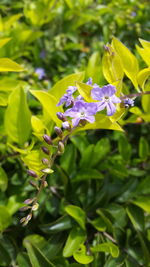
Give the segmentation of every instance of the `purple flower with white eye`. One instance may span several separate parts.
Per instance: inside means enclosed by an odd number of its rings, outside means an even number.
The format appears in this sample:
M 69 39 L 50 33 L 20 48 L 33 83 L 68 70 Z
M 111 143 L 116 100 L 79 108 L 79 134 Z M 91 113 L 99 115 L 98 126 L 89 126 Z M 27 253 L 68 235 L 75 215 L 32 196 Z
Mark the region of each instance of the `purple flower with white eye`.
M 36 73 L 39 80 L 43 79 L 46 75 L 45 70 L 44 69 L 39 67 L 40 68 L 36 68 L 35 70 L 35 74 Z
M 79 122 L 86 121 L 91 122 L 89 123 L 94 123 L 95 119 L 94 115 L 97 113 L 97 104 L 95 103 L 87 103 L 82 100 L 78 100 L 80 101 L 76 101 L 73 107 L 65 111 L 64 115 L 72 118 L 72 124 L 74 127 L 78 126 Z
M 134 106 L 134 100 L 129 98 L 124 99 L 123 101 L 125 108 L 131 107 Z
M 98 111 L 100 111 L 106 108 L 108 117 L 109 116 L 112 116 L 116 111 L 116 106 L 113 104 L 120 103 L 121 101 L 116 95 L 115 97 L 116 89 L 113 85 L 109 84 L 108 85 L 101 87 L 103 88 L 98 87 L 98 85 L 95 85 L 91 92 L 91 95 L 94 100 L 98 100 L 100 102 L 97 102 Z

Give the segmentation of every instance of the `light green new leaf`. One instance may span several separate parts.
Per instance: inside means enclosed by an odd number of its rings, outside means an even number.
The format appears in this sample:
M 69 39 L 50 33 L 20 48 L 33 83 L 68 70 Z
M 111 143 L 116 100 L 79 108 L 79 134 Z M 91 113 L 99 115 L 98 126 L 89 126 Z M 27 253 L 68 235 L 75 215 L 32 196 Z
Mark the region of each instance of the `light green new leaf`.
M 144 48 L 150 48 L 150 42 L 146 40 L 139 38 L 140 43 L 141 43 Z
M 17 195 L 13 195 L 9 197 L 8 200 L 7 206 L 6 206 L 9 212 L 9 214 L 13 215 L 15 212 L 19 210 L 19 208 L 23 207 L 22 206 L 22 202 Z
M 8 210 L 5 206 L 0 205 L 0 232 L 1 232 L 5 229 L 10 225 L 12 220 L 11 217 L 11 216 Z
M 86 83 L 77 82 L 76 85 L 79 92 L 82 97 L 88 102 L 95 102 L 91 97 L 91 92 L 92 86 L 85 84 Z
M 138 52 L 147 65 L 150 66 L 150 48 L 146 47 L 142 48 L 137 45 L 136 44 L 136 48 Z
M 124 74 L 124 72 L 121 59 L 120 58 L 116 51 L 115 51 L 111 45 L 108 45 L 108 47 L 109 51 L 105 51 L 102 62 L 103 73 L 105 78 L 108 82 L 112 84 L 113 83 L 117 81 L 119 81 L 119 93 L 120 93 L 122 85 L 122 81 Z
M 5 129 L 6 133 L 11 141 L 19 144 L 22 145 L 28 140 L 30 134 L 31 128 L 31 116 L 30 111 L 27 104 L 26 97 L 25 93 L 23 88 L 15 88 L 9 97 L 9 103 L 5 113 Z
M 88 79 L 90 76 L 93 80 L 95 84 L 96 83 L 99 84 L 102 78 L 102 70 L 101 61 L 100 54 L 97 50 L 97 52 L 94 52 L 89 59 L 88 64 L 86 71 L 86 78 Z
M 85 225 L 86 215 L 84 211 L 79 207 L 74 205 L 69 205 L 65 207 L 65 211 L 72 217 L 74 218 L 81 227 L 81 228 L 85 230 Z
M 3 38 L 1 39 L 0 40 L 0 48 L 1 48 L 12 39 L 10 38 Z
M 74 252 L 78 249 L 79 249 L 80 245 L 84 243 L 86 239 L 86 235 L 85 230 L 84 232 L 81 228 L 77 227 L 74 227 L 69 234 L 69 235 L 66 242 L 65 246 L 63 250 L 63 255 L 64 257 L 68 257 L 72 256 Z
M 150 75 L 150 68 L 146 68 L 142 70 L 138 73 L 137 79 L 138 83 L 144 92 L 144 89 L 145 83 L 148 78 Z
M 91 255 L 87 255 L 86 251 L 86 247 L 82 244 L 81 244 L 78 250 L 73 253 L 73 256 L 76 261 L 82 264 L 88 264 L 94 260 L 94 257 Z
M 0 58 L 0 72 L 5 72 L 10 71 L 17 72 L 24 71 L 24 70 L 20 65 L 8 58 Z
M 99 114 L 95 116 L 96 120 L 94 123 L 88 123 L 83 127 L 78 127 L 76 130 L 76 132 L 85 130 L 94 129 L 107 129 L 114 130 L 123 131 L 123 130 L 117 122 L 113 122 L 110 120 L 112 119 L 107 116 L 102 114 Z
M 8 182 L 8 178 L 6 173 L 2 167 L 0 167 L 0 190 L 4 192 L 7 188 Z
M 61 125 L 61 121 L 58 118 L 56 114 L 58 112 L 62 112 L 62 108 L 61 107 L 57 107 L 58 102 L 54 96 L 44 91 L 34 90 L 30 90 L 31 94 L 33 95 L 39 100 L 43 107 L 50 117 L 51 121 L 52 120 L 59 126 Z
M 138 206 L 144 210 L 145 212 L 150 213 L 150 197 L 148 196 L 142 196 L 140 197 L 134 201 L 132 201 L 132 203 Z
M 33 134 L 38 137 L 41 141 L 43 141 L 43 137 L 42 137 L 46 130 L 47 134 L 49 134 L 49 132 L 47 128 L 44 124 L 43 121 L 36 116 L 32 116 L 31 119 L 31 123 L 33 131 Z
M 124 71 L 128 78 L 130 79 L 137 90 L 140 91 L 138 87 L 137 79 L 137 75 L 139 70 L 138 62 L 135 56 L 131 53 L 129 49 L 121 43 L 118 39 L 114 38 L 113 37 L 112 43 L 115 50 L 118 54 L 119 55 L 122 62 L 123 68 Z
M 34 171 L 35 171 L 35 173 L 41 176 L 42 174 L 41 169 L 44 169 L 44 166 L 41 161 L 42 159 L 42 158 L 46 157 L 42 151 L 40 150 L 31 150 L 33 151 L 29 151 L 27 155 L 22 155 L 21 158 L 25 164 L 26 164 L 28 168 Z
M 76 86 L 76 82 L 78 82 L 79 80 L 79 82 L 83 81 L 85 73 L 83 72 L 78 72 L 80 73 L 76 73 L 69 75 L 66 77 L 57 82 L 49 91 L 51 95 L 52 94 L 57 99 L 57 103 L 58 103 L 60 98 L 64 95 L 69 85 L 70 86 Z
M 91 247 L 91 251 L 94 252 L 104 252 L 109 253 L 113 256 L 111 257 L 117 258 L 119 255 L 119 250 L 117 246 L 111 242 L 105 242 L 107 243 L 102 243 L 97 245 L 93 247 Z

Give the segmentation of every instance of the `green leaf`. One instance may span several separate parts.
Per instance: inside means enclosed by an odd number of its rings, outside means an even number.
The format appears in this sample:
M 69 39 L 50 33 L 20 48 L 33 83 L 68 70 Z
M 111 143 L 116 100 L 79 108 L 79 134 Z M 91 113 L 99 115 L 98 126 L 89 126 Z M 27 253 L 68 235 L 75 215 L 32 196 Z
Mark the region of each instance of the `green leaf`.
M 142 196 L 136 199 L 137 200 L 132 201 L 132 203 L 143 209 L 145 212 L 150 213 L 150 200 L 149 196 Z
M 102 252 L 109 253 L 113 256 L 111 257 L 117 258 L 119 255 L 119 250 L 117 246 L 111 242 L 107 242 L 105 243 L 99 244 L 93 247 L 91 247 L 91 251 L 94 252 Z
M 81 81 L 83 81 L 84 77 L 84 72 L 78 72 L 80 73 L 76 73 L 69 75 L 66 77 L 57 82 L 50 90 L 49 92 L 57 99 L 57 103 L 58 103 L 60 98 L 64 95 L 69 85 L 70 86 L 76 86 L 76 82 Z
M 24 252 L 20 252 L 19 254 L 18 252 L 17 258 L 17 262 L 19 266 L 20 267 L 31 267 L 31 266 L 28 255 L 26 255 L 28 254 Z
M 75 166 L 76 156 L 76 149 L 74 145 L 72 144 L 68 144 L 65 149 L 65 151 L 63 155 L 61 156 L 60 160 L 61 166 L 68 174 L 72 173 L 75 168 L 76 164 Z
M 24 70 L 20 65 L 8 58 L 0 58 L 0 72 L 5 72 L 10 71 L 17 72 L 24 71 Z
M 137 45 L 136 44 L 136 48 L 138 52 L 147 65 L 150 66 L 150 48 L 148 47 L 146 47 L 142 48 Z
M 119 139 L 118 145 L 119 151 L 119 152 L 124 160 L 125 161 L 129 161 L 131 156 L 132 150 L 132 148 L 126 137 L 123 135 L 121 135 Z
M 94 259 L 95 258 L 91 255 L 87 255 L 86 251 L 86 247 L 82 244 L 81 244 L 78 250 L 76 250 L 73 254 L 74 259 L 78 262 L 82 264 L 87 264 L 91 263 Z
M 9 103 L 5 113 L 5 127 L 6 133 L 11 141 L 15 142 L 21 145 L 23 145 L 28 139 L 30 134 L 31 128 L 31 124 L 30 119 L 31 121 L 31 115 L 29 109 L 27 105 L 26 96 L 23 88 L 17 88 L 13 90 L 13 91 L 10 95 L 9 99 Z
M 142 160 L 146 160 L 148 158 L 149 154 L 149 145 L 146 139 L 142 136 L 140 137 L 139 146 L 139 155 Z
M 48 224 L 41 225 L 39 226 L 41 230 L 45 233 L 55 233 L 63 231 L 67 229 L 70 229 L 73 225 L 71 218 L 68 216 L 63 216 L 61 217 L 55 221 L 49 224 Z
M 92 179 L 103 179 L 104 177 L 104 175 L 96 169 L 85 168 L 81 168 L 74 177 L 72 181 L 72 182 L 76 182 Z
M 0 48 L 1 48 L 11 40 L 11 38 L 4 38 L 0 39 Z
M 22 207 L 22 202 L 17 195 L 13 195 L 9 197 L 8 200 L 7 206 L 6 206 L 10 214 L 12 215 Z
M 93 156 L 91 154 L 91 159 L 90 157 L 91 162 L 91 166 L 93 166 L 97 165 L 100 161 L 106 157 L 106 156 L 110 151 L 110 142 L 108 138 L 104 137 L 105 138 L 102 138 L 98 141 L 94 147 Z
M 74 205 L 69 205 L 65 207 L 65 211 L 72 217 L 74 218 L 81 227 L 81 228 L 85 230 L 85 226 L 86 216 L 85 212 L 79 207 Z
M 137 79 L 137 75 L 139 70 L 138 62 L 135 56 L 131 53 L 129 49 L 121 43 L 118 39 L 114 38 L 113 37 L 112 43 L 115 50 L 118 54 L 119 55 L 122 62 L 123 68 L 125 73 L 129 79 L 130 79 L 137 90 L 138 91 L 140 91 L 138 87 Z
M 142 70 L 138 73 L 137 79 L 138 83 L 142 89 L 144 91 L 145 91 L 144 88 L 145 90 L 144 86 L 145 88 L 145 83 L 148 78 L 150 75 L 150 68 L 146 68 Z
M 8 178 L 6 173 L 2 167 L 0 167 L 0 190 L 4 192 L 7 188 L 8 182 Z
M 8 209 L 4 206 L 0 205 L 0 232 L 1 232 L 7 228 L 11 223 L 12 219 L 11 221 L 11 215 L 9 213 Z
M 30 90 L 31 94 L 35 96 L 41 103 L 43 107 L 46 111 L 48 115 L 49 115 L 51 120 L 52 120 L 59 126 L 61 125 L 61 121 L 58 118 L 56 114 L 57 112 L 61 112 L 63 111 L 61 107 L 57 107 L 58 102 L 54 96 L 44 91 L 34 90 Z
M 150 95 L 146 94 L 148 95 L 144 95 L 141 97 L 142 107 L 145 112 L 149 114 L 148 115 L 150 114 Z M 149 91 L 149 86 L 148 88 L 149 84 L 150 83 L 146 84 L 145 88 L 145 92 L 148 91 Z M 144 120 L 144 115 L 143 118 Z
M 96 228 L 94 229 L 97 229 L 98 231 L 102 231 L 102 232 L 106 230 L 107 229 L 107 225 L 103 219 L 99 217 L 97 218 L 92 221 L 89 222 Z
M 140 210 L 140 208 L 133 205 L 129 205 L 131 206 L 128 206 L 126 210 L 129 217 L 135 229 L 139 230 L 140 231 L 144 231 L 144 214 L 142 210 L 141 208 Z
M 74 227 L 69 234 L 69 235 L 66 242 L 65 246 L 63 250 L 63 255 L 64 257 L 68 257 L 72 256 L 75 251 L 80 247 L 80 245 L 84 243 L 86 239 L 86 237 L 85 230 L 84 232 L 81 228 L 75 227 Z
M 102 218 L 102 222 L 103 220 L 105 224 L 106 224 L 107 228 L 110 232 L 113 232 L 113 229 L 112 224 L 109 218 L 107 218 L 109 217 L 105 215 L 104 211 L 103 211 L 99 209 L 95 212 L 97 212 L 98 215 L 99 213 L 101 220 Z

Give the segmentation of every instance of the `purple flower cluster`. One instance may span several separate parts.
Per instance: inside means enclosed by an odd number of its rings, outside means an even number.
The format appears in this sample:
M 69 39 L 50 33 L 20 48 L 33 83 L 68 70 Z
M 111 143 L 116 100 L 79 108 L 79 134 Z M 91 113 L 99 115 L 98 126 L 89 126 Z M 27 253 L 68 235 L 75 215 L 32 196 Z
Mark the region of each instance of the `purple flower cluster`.
M 42 80 L 46 75 L 45 70 L 43 68 L 39 67 L 40 68 L 36 68 L 35 71 L 36 74 L 39 80 Z
M 69 129 L 70 125 L 67 121 L 66 117 L 70 117 L 72 120 L 72 125 L 75 127 L 79 125 L 80 123 L 84 124 L 86 121 L 90 123 L 92 123 L 95 121 L 95 117 L 96 113 L 105 109 L 108 116 L 112 116 L 116 111 L 116 104 L 121 103 L 121 99 L 115 95 L 116 91 L 116 87 L 110 84 L 100 87 L 96 84 L 93 84 L 92 79 L 93 78 L 89 78 L 86 84 L 92 86 L 91 93 L 91 98 L 97 101 L 89 103 L 88 103 L 84 101 L 83 97 L 79 94 L 76 98 L 72 95 L 77 91 L 77 87 L 73 86 L 69 86 L 57 105 L 58 106 L 65 104 L 65 107 L 71 107 L 65 111 L 63 115 L 57 114 L 59 118 L 63 121 L 63 125 L 62 125 L 64 129 Z M 124 105 L 127 106 L 132 106 L 134 105 L 134 101 L 130 99 L 124 99 Z M 60 117 L 64 116 L 62 117 L 66 119 L 65 120 Z

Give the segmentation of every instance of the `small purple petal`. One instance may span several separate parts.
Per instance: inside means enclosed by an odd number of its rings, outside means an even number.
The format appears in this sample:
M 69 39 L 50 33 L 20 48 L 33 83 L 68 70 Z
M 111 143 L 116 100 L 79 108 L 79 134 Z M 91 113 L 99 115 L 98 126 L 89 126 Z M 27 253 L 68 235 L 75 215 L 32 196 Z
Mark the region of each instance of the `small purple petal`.
M 104 109 L 105 109 L 105 108 L 107 105 L 107 103 L 103 101 L 102 102 L 98 102 L 97 105 L 98 111 L 100 111 Z
M 74 93 L 77 89 L 77 87 L 73 86 L 69 86 L 67 90 L 66 91 L 68 95 L 69 93 L 69 95 Z
M 103 96 L 111 97 L 112 96 L 116 93 L 116 89 L 113 85 L 109 84 L 105 86 L 104 85 L 101 89 L 101 93 L 102 91 Z
M 85 118 L 84 119 L 91 123 L 94 123 L 95 121 L 95 117 L 93 116 L 85 116 Z
M 80 121 L 80 118 L 75 118 L 73 119 L 72 120 L 72 124 L 75 128 L 79 123 Z
M 93 78 L 89 78 L 87 82 L 86 83 L 87 85 L 91 85 L 91 87 L 93 82 L 92 79 Z
M 46 76 L 46 74 L 44 69 L 39 67 L 40 68 L 36 68 L 35 70 L 35 74 L 36 73 L 40 81 L 42 79 Z
M 114 104 L 110 102 L 108 103 L 107 103 L 106 107 L 107 111 L 107 115 L 110 116 L 111 116 L 116 112 L 116 108 Z
M 132 99 L 127 98 L 123 100 L 123 101 L 125 105 L 125 107 L 135 106 L 134 105 L 134 100 Z
M 116 97 L 118 96 L 113 95 L 111 98 L 111 101 L 114 103 L 120 103 L 121 102 L 120 98 Z

